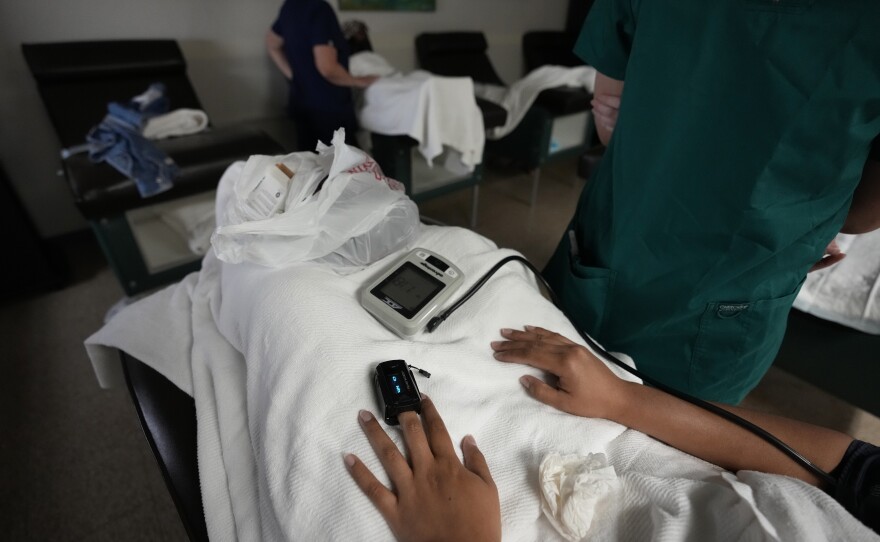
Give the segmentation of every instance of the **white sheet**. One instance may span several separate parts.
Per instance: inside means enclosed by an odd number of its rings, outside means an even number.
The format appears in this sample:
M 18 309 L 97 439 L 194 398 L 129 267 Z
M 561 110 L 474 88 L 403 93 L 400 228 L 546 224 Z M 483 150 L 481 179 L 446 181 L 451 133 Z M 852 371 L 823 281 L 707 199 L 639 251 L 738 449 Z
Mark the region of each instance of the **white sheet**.
M 362 51 L 352 55 L 349 59 L 349 71 L 354 77 L 373 76 L 386 77 L 398 74 L 398 70 L 391 65 L 384 57 L 372 51 Z
M 482 115 L 475 101 L 473 83 L 470 78 L 435 76 L 423 71 L 417 71 L 410 74 L 381 78 L 366 89 L 363 95 L 363 105 L 358 114 L 361 126 L 369 131 L 385 135 L 408 135 L 419 143 L 419 151 L 429 164 L 443 152 L 443 147 L 447 146 L 461 153 L 461 161 L 470 171 L 482 161 L 485 134 Z
M 219 262 L 210 251 L 200 273 L 126 308 L 85 342 L 102 385 L 112 385 L 119 372 L 112 347 L 122 348 L 152 366 L 195 398 L 198 421 L 199 470 L 209 536 L 214 540 L 389 540 L 392 533 L 351 480 L 342 461 L 344 452 L 355 452 L 383 479 L 384 473 L 355 420 L 359 408 L 377 409 L 368 374 L 380 360 L 403 358 L 434 373 L 419 385 L 435 399 L 454 441 L 471 432 L 484 452 L 500 492 L 505 540 L 561 540 L 540 512 L 537 469 L 545 453 L 605 453 L 620 476 L 623 489 L 598 509 L 591 533 L 597 539 L 775 540 L 782 540 L 872 539 L 871 533 L 822 492 L 789 478 L 745 473 L 727 479 L 719 469 L 611 422 L 576 418 L 528 399 L 517 378 L 537 370 L 495 362 L 488 345 L 500 328 L 535 323 L 575 337 L 571 326 L 538 292 L 533 278 L 515 266 L 505 268 L 436 332 L 402 341 L 363 312 L 354 296 L 360 286 L 381 271 L 391 258 L 345 278 L 312 263 L 280 269 Z M 508 251 L 498 250 L 487 240 L 465 229 L 428 227 L 418 244 L 447 255 L 466 273 L 466 288 Z M 221 183 L 218 200 L 230 186 Z
M 508 134 L 516 128 L 538 96 L 543 90 L 564 86 L 586 88 L 589 92 L 593 92 L 595 84 L 596 69 L 588 66 L 583 66 L 570 68 L 561 66 L 543 66 L 532 71 L 527 76 L 508 87 L 503 87 L 495 85 L 475 84 L 475 91 L 477 96 L 502 106 L 508 113 L 506 123 L 489 131 L 488 135 L 489 139 L 498 139 Z
M 860 235 L 851 235 L 841 234 L 837 236 L 838 245 L 847 255 L 842 261 L 828 268 L 809 274 L 801 290 L 794 303 L 794 307 L 804 312 L 871 334 L 880 334 L 880 230 Z

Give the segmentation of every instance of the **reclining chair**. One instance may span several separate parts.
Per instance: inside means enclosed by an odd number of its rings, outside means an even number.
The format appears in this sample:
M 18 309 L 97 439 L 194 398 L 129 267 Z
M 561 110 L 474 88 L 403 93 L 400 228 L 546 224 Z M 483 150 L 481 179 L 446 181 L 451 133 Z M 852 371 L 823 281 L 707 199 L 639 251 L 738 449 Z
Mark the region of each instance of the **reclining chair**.
M 511 133 L 500 139 L 487 141 L 486 150 L 488 155 L 498 157 L 533 172 L 532 205 L 536 201 L 540 178 L 540 169 L 547 161 L 580 153 L 588 147 L 592 137 L 592 126 L 589 121 L 589 114 L 591 95 L 581 89 L 558 88 L 544 90 L 520 123 Z M 489 45 L 481 32 L 448 32 L 444 33 L 424 33 L 416 36 L 416 49 L 418 61 L 422 68 L 440 75 L 471 77 L 475 82 L 503 86 L 503 82 L 495 70 L 486 52 Z
M 476 227 L 478 214 L 479 186 L 483 176 L 483 163 L 477 164 L 473 171 L 467 174 L 446 174 L 439 165 L 435 165 L 433 171 L 427 171 L 423 168 L 414 168 L 413 151 L 417 144 L 416 140 L 404 135 L 385 135 L 371 132 L 372 155 L 387 175 L 399 181 L 405 186 L 407 194 L 417 203 L 468 187 L 472 187 L 472 203 L 470 225 L 472 229 Z M 484 128 L 488 129 L 503 125 L 506 120 L 506 111 L 497 105 L 478 99 L 477 103 L 483 116 Z M 435 176 L 439 179 L 430 179 Z
M 277 154 L 283 152 L 279 144 L 259 130 L 234 128 L 212 129 L 198 134 L 159 141 L 156 145 L 173 159 L 181 170 L 172 189 L 151 198 L 141 199 L 134 183 L 105 163 L 93 164 L 85 154 L 74 154 L 63 161 L 63 170 L 77 206 L 92 228 L 112 269 L 126 294 L 130 296 L 178 279 L 199 268 L 201 257 L 190 252 L 184 241 L 150 212 L 157 204 L 214 190 L 223 172 L 233 161 L 245 159 L 252 154 Z M 108 101 L 124 102 L 143 91 L 153 82 L 164 82 L 171 108 L 202 108 L 186 73 L 186 63 L 176 42 L 172 40 L 140 40 L 23 44 L 22 50 L 62 147 L 67 148 L 83 144 L 88 131 L 104 117 Z
M 482 179 L 483 166 L 481 162 L 470 174 L 463 175 L 459 174 L 445 175 L 437 165 L 433 172 L 423 171 L 414 175 L 413 151 L 418 142 L 406 135 L 390 135 L 371 133 L 371 153 L 386 175 L 398 180 L 405 186 L 407 194 L 417 203 L 431 199 L 463 188 L 472 187 L 472 203 L 470 227 L 475 229 L 478 215 L 479 184 Z M 487 101 L 476 99 L 482 114 L 484 126 L 487 130 L 505 124 L 507 114 L 504 109 Z M 368 35 L 355 35 L 349 39 L 349 46 L 352 52 L 373 51 Z M 430 180 L 433 175 L 440 179 Z

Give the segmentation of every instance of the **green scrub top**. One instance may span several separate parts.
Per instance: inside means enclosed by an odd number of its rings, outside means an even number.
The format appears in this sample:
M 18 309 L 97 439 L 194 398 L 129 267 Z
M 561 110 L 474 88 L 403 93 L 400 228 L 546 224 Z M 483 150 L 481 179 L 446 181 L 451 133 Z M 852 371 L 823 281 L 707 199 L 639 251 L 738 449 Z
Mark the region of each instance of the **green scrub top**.
M 842 226 L 874 138 L 880 133 L 880 12 L 879 0 L 596 0 L 574 50 L 601 73 L 625 82 L 618 121 L 604 158 L 582 194 L 571 228 L 563 237 L 545 272 L 575 322 L 610 349 L 631 354 L 642 370 L 667 384 L 707 399 L 737 404 L 768 370 L 781 344 L 790 307 L 809 269 Z

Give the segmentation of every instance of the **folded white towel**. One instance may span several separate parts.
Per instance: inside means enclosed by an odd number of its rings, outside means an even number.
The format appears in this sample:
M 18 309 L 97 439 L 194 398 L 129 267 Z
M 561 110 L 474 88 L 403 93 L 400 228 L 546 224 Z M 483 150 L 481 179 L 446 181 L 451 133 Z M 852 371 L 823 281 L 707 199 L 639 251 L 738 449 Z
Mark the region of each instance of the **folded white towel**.
M 216 223 L 215 216 L 215 203 L 212 199 L 204 201 L 195 202 L 180 206 L 175 206 L 158 211 L 159 218 L 186 241 L 190 250 L 196 255 L 204 256 L 211 244 L 211 237 L 214 231 Z
M 143 136 L 149 139 L 163 139 L 168 137 L 192 134 L 200 132 L 206 129 L 208 125 L 208 116 L 204 111 L 200 110 L 183 108 L 175 110 L 163 115 L 150 118 L 147 122 L 142 131 Z

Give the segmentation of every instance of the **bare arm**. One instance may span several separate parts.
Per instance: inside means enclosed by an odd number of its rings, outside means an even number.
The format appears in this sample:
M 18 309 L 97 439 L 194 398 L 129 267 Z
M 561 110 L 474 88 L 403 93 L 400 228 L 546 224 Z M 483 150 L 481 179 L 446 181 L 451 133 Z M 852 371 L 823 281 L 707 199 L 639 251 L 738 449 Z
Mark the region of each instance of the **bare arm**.
M 870 159 L 865 164 L 861 180 L 854 194 L 852 204 L 847 218 L 841 231 L 848 234 L 866 233 L 880 228 L 880 162 Z
M 803 480 L 813 485 L 820 485 L 820 480 L 814 475 L 754 434 L 705 410 L 653 388 L 632 383 L 624 383 L 626 405 L 612 417 L 613 421 L 643 432 L 674 447 L 731 471 L 750 470 L 785 475 Z M 824 471 L 829 472 L 837 466 L 853 439 L 839 432 L 790 419 L 731 406 L 718 404 L 723 408 L 763 428 L 802 454 Z
M 280 36 L 276 34 L 270 29 L 266 34 L 266 45 L 269 56 L 287 80 L 291 80 L 293 75 L 291 67 L 283 51 L 284 39 Z
M 606 76 L 601 73 L 597 72 L 593 99 L 591 103 L 596 124 L 597 132 L 600 140 L 605 146 L 609 142 L 617 121 L 621 100 L 624 82 Z
M 372 76 L 368 77 L 354 77 L 338 62 L 337 49 L 331 45 L 318 45 L 313 47 L 314 59 L 318 71 L 326 80 L 335 85 L 347 87 L 365 88 L 374 82 L 377 78 Z
M 558 409 L 581 416 L 606 418 L 643 432 L 676 448 L 732 471 L 746 469 L 795 477 L 817 486 L 820 481 L 775 448 L 746 430 L 704 410 L 655 389 L 621 380 L 585 348 L 552 331 L 527 326 L 526 331 L 502 330 L 502 336 L 509 340 L 492 343 L 496 360 L 527 364 L 556 375 L 559 379 L 555 388 L 534 377 L 525 376 L 520 380 L 534 398 Z M 826 472 L 836 468 L 853 439 L 841 433 L 809 424 L 726 405 L 719 405 L 761 426 L 797 450 Z

